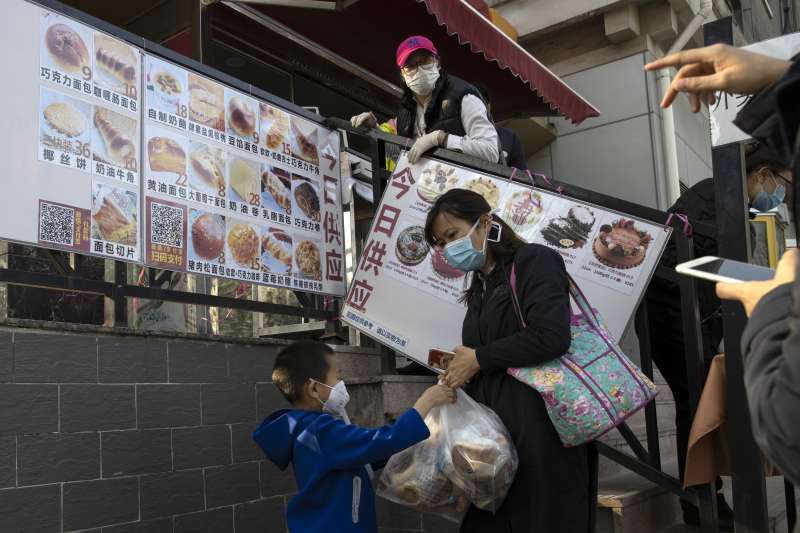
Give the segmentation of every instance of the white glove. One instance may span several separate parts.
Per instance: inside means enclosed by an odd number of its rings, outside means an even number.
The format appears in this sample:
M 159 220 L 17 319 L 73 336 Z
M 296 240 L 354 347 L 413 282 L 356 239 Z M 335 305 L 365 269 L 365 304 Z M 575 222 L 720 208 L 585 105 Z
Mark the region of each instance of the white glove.
M 352 127 L 357 128 L 365 127 L 368 128 L 374 127 L 377 123 L 377 121 L 373 113 L 368 111 L 357 115 L 353 116 L 350 120 Z
M 445 132 L 440 130 L 436 130 L 417 138 L 411 148 L 408 154 L 408 160 L 410 164 L 415 164 L 425 153 L 434 148 L 439 147 L 444 145 L 447 136 Z

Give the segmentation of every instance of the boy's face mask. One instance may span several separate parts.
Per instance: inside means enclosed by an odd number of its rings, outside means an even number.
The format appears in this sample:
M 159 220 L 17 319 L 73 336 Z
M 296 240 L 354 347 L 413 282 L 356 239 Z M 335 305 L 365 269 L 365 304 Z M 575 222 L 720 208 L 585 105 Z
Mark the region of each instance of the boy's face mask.
M 349 418 L 347 415 L 345 408 L 349 401 L 350 397 L 344 382 L 340 380 L 332 387 L 324 383 L 315 380 L 311 380 L 318 384 L 331 389 L 328 400 L 324 401 L 318 398 L 322 405 L 323 411 L 342 418 L 349 423 Z

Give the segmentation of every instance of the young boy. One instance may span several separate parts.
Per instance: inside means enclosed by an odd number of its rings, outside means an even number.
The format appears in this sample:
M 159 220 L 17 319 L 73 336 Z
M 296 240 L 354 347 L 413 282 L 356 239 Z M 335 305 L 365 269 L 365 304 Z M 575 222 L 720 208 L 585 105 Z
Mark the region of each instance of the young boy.
M 422 419 L 433 407 L 456 401 L 455 391 L 443 385 L 436 385 L 426 390 L 412 408 L 399 417 L 394 424 L 377 429 L 367 429 L 350 424 L 344 409 L 349 397 L 342 381 L 335 354 L 327 345 L 313 341 L 300 341 L 285 348 L 278 354 L 273 371 L 273 381 L 293 407 L 277 411 L 264 420 L 252 436 L 267 456 L 283 471 L 292 462 L 299 493 L 289 501 L 287 512 L 288 527 L 291 532 L 377 532 L 374 493 L 365 465 L 380 469 L 392 455 L 428 438 L 430 432 Z

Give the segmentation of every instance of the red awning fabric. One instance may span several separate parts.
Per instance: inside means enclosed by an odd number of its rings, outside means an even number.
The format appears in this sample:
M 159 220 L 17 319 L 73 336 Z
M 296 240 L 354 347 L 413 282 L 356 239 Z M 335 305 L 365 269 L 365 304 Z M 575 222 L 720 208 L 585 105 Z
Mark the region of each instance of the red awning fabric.
M 599 111 L 589 102 L 573 90 L 523 48 L 498 29 L 482 14 L 466 1 L 440 0 L 416 0 L 425 4 L 429 13 L 435 17 L 438 24 L 446 29 L 448 35 L 457 37 L 460 45 L 468 45 L 472 52 L 482 54 L 486 61 L 495 62 L 500 69 L 506 69 L 528 86 L 561 115 L 578 124 L 587 118 L 599 116 Z
M 395 48 L 406 36 L 418 34 L 428 36 L 437 46 L 445 69 L 469 82 L 486 85 L 491 94 L 492 113 L 496 120 L 528 116 L 562 116 L 576 123 L 598 115 L 599 111 L 470 5 L 477 0 L 361 0 L 340 11 L 310 9 L 281 6 L 250 4 L 254 8 L 298 33 L 380 77 L 398 85 L 403 84 L 395 63 Z

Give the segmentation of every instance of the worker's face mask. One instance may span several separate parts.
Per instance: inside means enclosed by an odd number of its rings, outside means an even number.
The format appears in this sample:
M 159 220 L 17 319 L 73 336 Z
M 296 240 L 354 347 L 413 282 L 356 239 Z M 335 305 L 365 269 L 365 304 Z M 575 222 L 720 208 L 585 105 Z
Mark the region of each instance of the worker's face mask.
M 426 96 L 431 94 L 440 75 L 438 63 L 435 61 L 431 64 L 419 67 L 411 74 L 401 73 L 407 86 L 414 94 L 421 96 Z
M 776 185 L 772 193 L 768 193 L 763 189 L 757 193 L 752 203 L 753 208 L 760 212 L 767 212 L 777 207 L 784 201 L 786 192 L 785 186 L 776 181 Z

